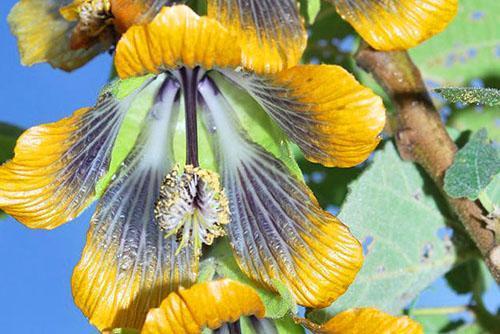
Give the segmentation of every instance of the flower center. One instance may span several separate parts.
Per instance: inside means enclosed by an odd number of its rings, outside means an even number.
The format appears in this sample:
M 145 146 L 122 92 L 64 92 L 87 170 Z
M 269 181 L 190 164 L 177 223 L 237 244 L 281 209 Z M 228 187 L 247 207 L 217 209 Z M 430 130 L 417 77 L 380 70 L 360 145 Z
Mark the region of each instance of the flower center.
M 220 187 L 219 178 L 216 174 L 191 165 L 186 165 L 183 173 L 179 173 L 179 166 L 175 167 L 164 179 L 160 190 L 160 194 L 155 206 L 155 218 L 161 228 L 168 232 L 167 237 L 176 234 L 179 245 L 176 254 L 184 247 L 189 245 L 193 247 L 196 256 L 201 256 L 201 248 L 203 244 L 209 245 L 213 243 L 214 238 L 226 235 L 223 226 L 229 223 L 229 210 L 228 201 L 223 191 Z

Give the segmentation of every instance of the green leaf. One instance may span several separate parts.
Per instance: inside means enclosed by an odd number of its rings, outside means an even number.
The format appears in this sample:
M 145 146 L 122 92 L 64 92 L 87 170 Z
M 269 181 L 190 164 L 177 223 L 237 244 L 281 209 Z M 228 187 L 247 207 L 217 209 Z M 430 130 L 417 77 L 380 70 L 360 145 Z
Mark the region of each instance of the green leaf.
M 483 328 L 478 324 L 472 324 L 464 326 L 463 326 L 454 331 L 454 334 L 491 334 L 491 332 Z
M 277 319 L 284 317 L 288 312 L 296 313 L 297 306 L 291 293 L 286 286 L 277 280 L 273 280 L 273 284 L 278 293 L 276 293 L 265 288 L 252 280 L 241 271 L 232 254 L 232 251 L 225 237 L 211 247 L 210 252 L 207 257 L 207 260 L 211 261 L 218 276 L 232 279 L 250 286 L 257 292 L 266 309 L 265 318 Z
M 0 123 L 0 166 L 4 162 L 12 158 L 14 149 L 17 139 L 21 134 L 24 131 L 16 126 L 1 122 Z M 7 216 L 0 210 L 0 220 Z
M 304 328 L 293 321 L 291 317 L 287 316 L 279 319 L 276 319 L 275 322 L 278 332 L 278 334 L 305 334 L 306 332 Z
M 476 200 L 480 194 L 492 180 L 495 175 L 500 171 L 500 160 L 499 151 L 492 145 L 488 139 L 486 129 L 482 129 L 475 134 L 471 139 L 456 155 L 452 166 L 447 170 L 444 181 L 444 189 L 448 195 L 454 198 L 468 197 L 471 200 Z
M 309 24 L 313 24 L 315 22 L 316 18 L 319 13 L 321 9 L 321 1 L 319 0 L 307 0 L 307 14 L 308 22 Z
M 493 213 L 496 208 L 500 208 L 500 176 L 496 175 L 493 179 L 491 183 L 479 194 L 479 199 L 484 207 L 489 213 Z
M 1 122 L 0 123 L 0 164 L 12 158 L 14 149 L 17 139 L 21 134 L 24 131 L 16 126 Z
M 308 45 L 303 57 L 304 63 L 323 63 L 338 64 L 343 66 L 348 69 L 352 69 L 353 65 L 352 54 L 355 50 L 357 38 L 352 27 L 344 20 L 337 13 L 334 6 L 325 4 L 317 16 L 314 24 L 309 27 L 309 32 Z
M 475 132 L 483 128 L 486 128 L 492 139 L 500 143 L 500 130 L 499 132 L 497 123 L 500 118 L 500 106 L 493 107 L 475 106 L 468 106 L 462 109 L 454 108 L 448 120 L 447 125 L 456 129 L 462 132 L 469 130 Z
M 445 31 L 432 38 L 426 42 L 410 51 L 411 56 L 417 64 L 426 79 L 434 81 L 440 86 L 465 86 L 472 80 L 478 78 L 498 80 L 490 77 L 492 73 L 498 72 L 500 65 L 498 49 L 500 35 L 498 31 L 498 14 L 500 10 L 500 2 L 488 0 L 466 0 L 460 2 L 458 15 Z M 487 84 L 492 87 L 497 87 L 492 83 Z
M 243 317 L 240 319 L 241 333 L 244 334 L 257 334 L 268 333 L 287 334 L 305 334 L 305 331 L 302 326 L 295 324 L 289 315 L 279 319 L 260 319 L 259 326 L 255 326 L 252 322 L 249 317 Z
M 429 334 L 447 333 L 452 329 L 459 327 L 462 323 L 458 321 L 456 322 L 450 322 L 449 315 L 445 314 L 434 314 L 430 315 L 417 315 L 412 318 L 420 323 L 424 329 L 424 333 Z
M 455 267 L 449 272 L 445 276 L 446 279 L 451 288 L 458 294 L 463 294 L 472 293 L 479 298 L 488 288 L 491 284 L 493 279 L 488 269 L 482 260 L 478 259 L 471 259 Z
M 372 163 L 360 177 L 351 184 L 349 194 L 340 214 L 339 218 L 350 227 L 353 233 L 363 245 L 365 252 L 365 262 L 355 281 L 344 295 L 327 308 L 310 313 L 311 318 L 320 323 L 325 321 L 338 312 L 355 307 L 375 307 L 392 314 L 399 314 L 406 305 L 435 280 L 450 269 L 456 258 L 452 244 L 448 238 L 440 236 L 440 231 L 446 229 L 446 218 L 440 210 L 439 202 L 431 194 L 433 184 L 414 164 L 401 160 L 392 142 L 387 142 L 382 150 L 376 152 Z
M 433 90 L 440 94 L 450 102 L 454 103 L 473 104 L 479 104 L 491 106 L 500 106 L 500 90 L 489 88 L 458 87 L 448 87 L 446 88 L 440 88 Z

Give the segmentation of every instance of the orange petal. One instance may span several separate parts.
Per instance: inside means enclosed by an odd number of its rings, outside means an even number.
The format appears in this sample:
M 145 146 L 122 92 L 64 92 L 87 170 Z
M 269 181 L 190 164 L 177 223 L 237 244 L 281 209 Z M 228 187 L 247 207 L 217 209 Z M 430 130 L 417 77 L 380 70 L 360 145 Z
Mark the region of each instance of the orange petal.
M 113 21 L 116 28 L 120 33 L 124 33 L 129 28 L 133 25 L 146 23 L 153 19 L 154 17 L 169 0 L 109 0 L 111 5 L 111 10 L 113 15 L 114 21 Z
M 196 15 L 189 7 L 182 5 L 163 8 L 151 23 L 141 26 L 133 26 L 123 35 L 117 46 L 115 63 L 118 74 L 121 78 L 136 76 L 147 73 L 157 73 L 166 68 L 174 68 L 180 65 L 184 65 L 190 67 L 201 66 L 206 69 L 210 69 L 215 66 L 220 67 L 236 67 L 240 64 L 241 52 L 236 39 L 223 27 L 216 20 Z
M 321 209 L 315 197 L 305 184 L 292 175 L 284 163 L 250 140 L 234 116 L 235 113 L 221 93 L 213 90 L 209 81 L 205 80 L 199 85 L 199 90 L 207 107 L 205 114 L 212 117 L 207 124 L 217 129 L 213 146 L 218 162 L 219 173 L 229 202 L 231 217 L 231 221 L 226 227 L 235 258 L 241 268 L 248 276 L 274 290 L 273 280 L 279 280 L 287 286 L 299 304 L 310 307 L 325 307 L 346 291 L 354 279 L 363 262 L 362 247 L 346 226 L 331 214 Z
M 286 88 L 278 97 L 284 101 L 289 99 L 290 107 L 286 112 L 278 110 L 271 113 L 292 140 L 296 142 L 310 161 L 320 163 L 326 166 L 349 167 L 356 165 L 364 161 L 379 143 L 380 139 L 379 135 L 383 129 L 385 122 L 385 110 L 381 98 L 365 87 L 358 83 L 355 78 L 341 67 L 330 65 L 307 65 L 295 67 L 277 74 L 274 78 L 274 85 Z
M 380 140 L 379 136 L 385 124 L 385 109 L 381 99 L 370 90 L 357 82 L 355 78 L 341 67 L 332 65 L 300 65 L 267 77 L 250 76 L 224 71 L 225 75 L 229 77 L 252 95 L 290 138 L 299 146 L 310 161 L 320 163 L 326 166 L 351 167 L 364 161 L 376 147 Z
M 359 308 L 345 311 L 338 314 L 323 325 L 316 333 L 329 334 L 363 334 L 367 333 L 374 334 L 424 334 L 423 329 L 421 325 L 406 316 L 396 317 L 373 308 Z
M 198 334 L 206 327 L 213 329 L 217 329 L 225 323 L 233 322 L 244 316 L 254 315 L 258 317 L 263 317 L 265 313 L 265 308 L 257 293 L 250 286 L 228 279 L 223 279 L 215 281 L 200 283 L 188 289 L 181 289 L 177 292 L 171 293 L 161 304 L 159 308 L 151 310 L 148 314 L 146 322 L 141 334 L 164 334 L 168 333 L 185 334 Z
M 404 50 L 415 46 L 444 30 L 457 13 L 458 7 L 458 0 L 393 0 L 383 1 L 361 0 L 331 0 L 336 6 L 338 13 L 354 27 L 357 31 L 373 48 L 386 51 L 395 50 Z
M 149 309 L 157 307 L 168 294 L 182 286 L 189 286 L 197 278 L 198 258 L 194 256 L 192 248 L 186 247 L 176 254 L 179 245 L 175 236 L 167 237 L 154 218 L 154 210 L 163 178 L 167 174 L 173 163 L 171 150 L 173 133 L 168 130 L 176 108 L 172 108 L 177 91 L 169 89 L 158 108 L 153 108 L 149 113 L 134 147 L 122 164 L 118 172 L 101 199 L 91 222 L 91 227 L 87 236 L 87 242 L 80 261 L 73 272 L 72 287 L 75 303 L 100 331 L 115 328 L 142 328 Z
M 208 16 L 217 19 L 232 32 L 238 36 L 243 53 L 242 63 L 244 67 L 258 73 L 273 73 L 296 65 L 299 61 L 306 46 L 307 36 L 302 19 L 298 12 L 297 0 L 250 0 L 246 1 L 236 0 L 208 0 Z
M 71 116 L 54 123 L 34 127 L 26 131 L 17 141 L 14 158 L 0 167 L 0 208 L 29 227 L 34 228 L 52 229 L 74 218 L 93 200 L 95 193 L 95 186 L 99 179 L 107 170 L 113 145 L 125 111 L 118 107 L 118 102 L 110 98 L 104 98 L 93 108 L 80 109 Z
M 72 50 L 70 46 L 70 39 L 73 31 L 77 23 L 68 21 L 58 12 L 62 4 L 58 1 L 34 0 L 21 0 L 14 7 L 7 18 L 13 34 L 17 36 L 22 65 L 31 65 L 42 62 L 48 62 L 54 67 L 69 71 L 73 70 L 82 66 L 98 54 L 108 49 L 111 45 L 111 41 L 102 41 L 86 49 Z

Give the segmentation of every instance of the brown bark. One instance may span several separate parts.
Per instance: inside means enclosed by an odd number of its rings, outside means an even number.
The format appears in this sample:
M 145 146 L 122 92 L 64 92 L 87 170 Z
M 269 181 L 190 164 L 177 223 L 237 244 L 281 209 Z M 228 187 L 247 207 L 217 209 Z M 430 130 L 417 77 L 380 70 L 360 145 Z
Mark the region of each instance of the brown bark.
M 461 221 L 483 256 L 496 281 L 500 283 L 500 266 L 497 259 L 498 248 L 494 251 L 496 246 L 494 233 L 486 227 L 483 217 L 484 212 L 481 206 L 474 202 L 464 198 L 454 199 L 446 195 L 443 189 L 445 172 L 452 163 L 457 149 L 455 144 L 446 131 L 438 113 L 429 96 L 419 71 L 406 51 L 388 52 L 376 51 L 363 43 L 355 56 L 357 64 L 366 71 L 372 74 L 377 81 L 385 90 L 394 104 L 396 111 L 394 122 L 394 132 L 399 152 L 403 159 L 411 160 L 422 166 L 442 192 L 449 204 Z

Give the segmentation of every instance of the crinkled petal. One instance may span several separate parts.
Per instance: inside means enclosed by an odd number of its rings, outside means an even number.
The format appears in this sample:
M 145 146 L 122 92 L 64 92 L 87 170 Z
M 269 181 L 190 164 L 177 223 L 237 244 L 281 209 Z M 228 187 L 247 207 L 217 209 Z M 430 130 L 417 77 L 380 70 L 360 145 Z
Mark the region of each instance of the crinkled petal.
M 166 234 L 160 228 L 154 218 L 154 208 L 163 178 L 172 166 L 172 129 L 168 126 L 173 124 L 177 108 L 173 108 L 175 95 L 178 91 L 168 79 L 162 97 L 152 108 L 134 148 L 123 163 L 118 173 L 106 191 L 99 204 L 87 236 L 87 242 L 80 261 L 74 271 L 72 279 L 72 286 L 75 303 L 100 331 L 115 328 L 141 328 L 145 320 L 148 310 L 158 306 L 165 297 L 180 286 L 189 286 L 196 278 L 198 261 L 189 247 L 184 248 L 179 254 L 175 255 L 178 245 L 175 236 L 166 238 Z
M 184 334 L 199 334 L 204 328 L 217 329 L 225 323 L 237 321 L 240 317 L 252 315 L 263 317 L 265 313 L 265 308 L 256 291 L 244 284 L 228 279 L 222 279 L 214 281 L 199 283 L 188 289 L 181 289 L 177 292 L 173 292 L 162 302 L 160 307 L 152 310 L 148 314 L 146 322 L 141 334 L 165 334 L 169 333 Z
M 241 50 L 236 39 L 223 27 L 216 20 L 196 15 L 189 7 L 182 5 L 162 8 L 162 10 L 152 22 L 146 25 L 132 27 L 123 35 L 117 46 L 115 61 L 116 68 L 119 76 L 123 78 L 149 73 L 157 73 L 164 69 L 175 68 L 180 65 L 191 67 L 199 65 L 208 70 L 214 66 L 223 67 L 238 67 L 241 59 Z
M 231 222 L 226 226 L 235 256 L 242 270 L 252 278 L 273 289 L 273 279 L 279 280 L 287 285 L 299 304 L 311 307 L 323 307 L 328 305 L 346 290 L 359 270 L 363 261 L 361 246 L 346 227 L 336 217 L 321 209 L 315 197 L 305 184 L 292 175 L 285 165 L 261 147 L 249 141 L 234 117 L 234 111 L 221 94 L 208 79 L 200 84 L 199 89 L 212 119 L 208 121 L 207 128 L 216 130 L 212 133 L 217 139 L 214 148 L 218 157 L 219 172 L 230 204 Z
M 307 36 L 303 22 L 298 12 L 297 1 L 293 0 L 208 0 L 208 16 L 217 19 L 232 32 L 236 34 L 241 44 L 243 55 L 242 63 L 244 67 L 259 73 L 273 73 L 296 65 L 299 61 L 306 46 Z
M 0 208 L 30 228 L 52 229 L 76 217 L 93 200 L 95 193 L 95 185 L 107 170 L 113 145 L 127 109 L 126 102 L 119 102 L 109 93 L 105 93 L 94 108 L 86 108 L 76 111 L 72 116 L 53 123 L 34 127 L 26 131 L 17 141 L 14 158 L 0 167 Z
M 283 130 L 303 151 L 307 159 L 327 166 L 350 167 L 363 162 L 375 148 L 380 140 L 379 136 L 385 124 L 385 110 L 382 100 L 369 89 L 357 82 L 355 78 L 341 67 L 332 65 L 305 65 L 297 66 L 268 77 L 240 74 L 225 70 L 224 74 L 240 85 L 254 97 Z
M 396 317 L 373 308 L 359 308 L 352 309 L 339 313 L 322 326 L 318 333 L 325 334 L 363 334 L 367 333 L 374 334 L 424 334 L 423 329 L 421 325 L 406 316 Z
M 14 7 L 8 16 L 8 20 L 13 34 L 17 36 L 22 65 L 31 65 L 42 62 L 48 62 L 54 67 L 69 71 L 73 70 L 82 66 L 98 54 L 108 49 L 111 45 L 111 40 L 107 41 L 103 40 L 87 49 L 72 50 L 70 46 L 70 41 L 73 30 L 76 26 L 76 22 L 69 22 L 63 18 L 59 12 L 60 8 L 71 3 L 71 0 L 20 0 Z
M 339 14 L 353 26 L 357 31 L 373 48 L 386 51 L 408 49 L 415 46 L 444 30 L 455 16 L 458 9 L 458 0 L 387 0 L 383 1 L 363 0 L 329 0 L 335 4 Z

